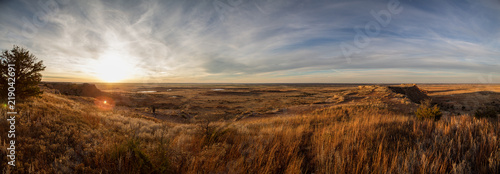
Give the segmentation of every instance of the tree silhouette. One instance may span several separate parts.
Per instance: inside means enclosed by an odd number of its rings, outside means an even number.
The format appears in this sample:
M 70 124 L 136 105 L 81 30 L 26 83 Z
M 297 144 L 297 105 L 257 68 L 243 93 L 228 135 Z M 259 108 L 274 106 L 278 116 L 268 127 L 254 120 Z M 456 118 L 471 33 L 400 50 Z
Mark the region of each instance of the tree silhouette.
M 21 101 L 27 98 L 43 94 L 38 85 L 42 78 L 41 71 L 45 70 L 46 67 L 43 65 L 43 61 L 37 61 L 37 58 L 26 49 L 22 48 L 18 46 L 14 45 L 12 50 L 7 50 L 3 51 L 0 57 L 0 88 L 1 98 L 2 102 L 6 102 L 8 97 L 13 97 L 8 95 L 9 87 L 14 87 L 15 89 L 14 93 L 16 101 Z M 15 74 L 11 73 L 15 71 Z

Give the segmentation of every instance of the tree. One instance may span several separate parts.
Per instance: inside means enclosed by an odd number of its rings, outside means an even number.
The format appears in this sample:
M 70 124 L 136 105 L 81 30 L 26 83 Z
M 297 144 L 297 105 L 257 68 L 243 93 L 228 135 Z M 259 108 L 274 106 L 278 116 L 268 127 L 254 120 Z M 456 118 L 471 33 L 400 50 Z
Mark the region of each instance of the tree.
M 21 101 L 27 98 L 41 95 L 42 93 L 38 85 L 42 78 L 41 71 L 45 70 L 46 67 L 43 65 L 43 61 L 37 61 L 37 58 L 26 49 L 22 48 L 18 46 L 14 45 L 12 50 L 7 50 L 3 51 L 0 57 L 0 88 L 1 98 L 2 102 L 6 102 L 8 96 L 9 88 L 10 87 L 14 87 L 15 91 L 14 92 L 16 101 L 21 100 Z M 12 92 L 12 88 L 10 89 Z

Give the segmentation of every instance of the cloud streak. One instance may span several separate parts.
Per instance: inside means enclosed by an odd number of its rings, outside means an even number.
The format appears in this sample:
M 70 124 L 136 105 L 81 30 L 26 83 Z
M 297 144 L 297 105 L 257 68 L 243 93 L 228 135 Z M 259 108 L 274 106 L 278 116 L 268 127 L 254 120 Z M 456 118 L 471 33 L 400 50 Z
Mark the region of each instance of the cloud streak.
M 119 57 L 131 75 L 124 81 L 133 82 L 325 82 L 359 82 L 372 81 L 376 82 L 401 81 L 434 82 L 477 82 L 477 75 L 498 72 L 500 52 L 500 3 L 496 1 L 400 1 L 403 11 L 392 17 L 391 22 L 380 30 L 380 34 L 370 38 L 370 44 L 352 56 L 350 63 L 344 58 L 340 45 L 344 42 L 352 44 L 356 34 L 354 28 L 375 20 L 369 12 L 385 9 L 388 1 L 268 1 L 227 1 L 217 0 L 195 1 L 95 1 L 47 0 L 37 4 L 28 1 L 8 2 L 0 6 L 0 33 L 3 37 L 0 41 L 1 48 L 8 49 L 13 44 L 24 45 L 47 64 L 44 81 L 66 81 L 72 77 L 77 81 L 99 81 L 100 71 L 97 65 L 111 55 Z M 26 23 L 33 24 L 36 31 L 27 30 Z M 365 74 L 385 74 L 378 78 Z M 432 72 L 449 75 L 442 76 Z

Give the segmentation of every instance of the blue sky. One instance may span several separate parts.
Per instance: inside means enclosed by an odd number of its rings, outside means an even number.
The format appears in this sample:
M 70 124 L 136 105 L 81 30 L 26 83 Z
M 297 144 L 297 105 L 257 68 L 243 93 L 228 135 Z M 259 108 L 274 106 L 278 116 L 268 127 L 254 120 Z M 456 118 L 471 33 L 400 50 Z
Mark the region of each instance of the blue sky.
M 276 83 L 288 82 L 293 83 L 437 83 L 500 83 L 500 0 L 457 1 L 405 0 L 356 1 L 288 0 L 259 0 L 255 1 L 235 0 L 165 1 L 158 0 L 134 1 L 99 1 L 45 0 L 35 1 L 0 1 L 0 49 L 10 49 L 15 44 L 27 48 L 47 65 L 43 81 L 136 82 L 177 83 L 181 82 Z

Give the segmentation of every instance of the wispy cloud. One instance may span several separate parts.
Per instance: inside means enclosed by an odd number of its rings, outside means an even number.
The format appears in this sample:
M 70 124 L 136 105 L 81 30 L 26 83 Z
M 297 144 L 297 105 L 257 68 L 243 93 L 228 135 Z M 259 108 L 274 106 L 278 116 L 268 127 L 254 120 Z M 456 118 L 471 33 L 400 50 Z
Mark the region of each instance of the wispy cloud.
M 492 0 L 470 1 L 399 1 L 403 12 L 391 16 L 390 24 L 380 28 L 380 33 L 370 38 L 370 43 L 347 61 L 340 47 L 341 43 L 352 43 L 356 35 L 355 29 L 375 20 L 369 12 L 387 9 L 388 1 L 304 1 L 292 0 L 230 1 L 216 0 L 194 1 L 95 1 L 48 0 L 35 3 L 29 1 L 3 2 L 0 7 L 0 47 L 8 50 L 13 43 L 25 46 L 46 63 L 45 80 L 67 81 L 69 76 L 79 80 L 95 81 L 99 79 L 100 71 L 98 64 L 108 57 L 116 56 L 124 67 L 131 82 L 343 82 L 390 82 L 405 81 L 434 82 L 477 82 L 477 75 L 498 72 L 500 52 L 500 2 Z M 379 77 L 372 74 L 384 74 Z

